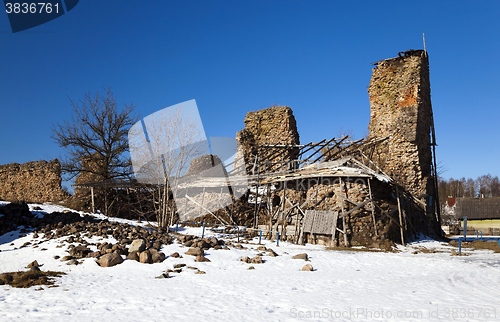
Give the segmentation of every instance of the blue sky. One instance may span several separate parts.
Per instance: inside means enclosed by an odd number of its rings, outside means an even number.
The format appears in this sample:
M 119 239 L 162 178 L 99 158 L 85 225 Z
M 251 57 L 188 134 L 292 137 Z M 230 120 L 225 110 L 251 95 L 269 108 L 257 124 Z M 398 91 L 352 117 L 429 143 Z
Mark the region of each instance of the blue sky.
M 6 14 L 0 14 L 1 101 L 0 148 L 0 164 L 54 159 L 65 152 L 50 138 L 52 125 L 70 118 L 72 111 L 69 99 L 81 100 L 86 92 L 104 92 L 104 88 L 111 87 L 120 104 L 137 104 L 137 112 L 143 117 L 168 106 L 195 98 L 208 137 L 232 137 L 243 128 L 245 113 L 274 105 L 289 105 L 294 111 L 302 143 L 330 138 L 351 130 L 358 139 L 367 133 L 370 111 L 367 89 L 372 71 L 372 62 L 396 56 L 400 51 L 423 48 L 422 33 L 425 33 L 430 62 L 431 93 L 436 129 L 438 162 L 446 169 L 444 178 L 475 177 L 485 174 L 499 175 L 500 65 L 500 1 L 423 1 L 419 2 L 395 1 L 128 1 L 119 0 L 93 1 L 82 0 L 74 9 L 61 17 L 38 27 L 13 34 Z

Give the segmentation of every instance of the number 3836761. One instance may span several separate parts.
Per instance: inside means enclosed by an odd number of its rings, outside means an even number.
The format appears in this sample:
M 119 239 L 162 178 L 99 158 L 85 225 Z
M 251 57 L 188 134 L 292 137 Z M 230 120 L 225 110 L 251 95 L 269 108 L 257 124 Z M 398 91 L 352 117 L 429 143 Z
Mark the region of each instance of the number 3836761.
M 37 14 L 35 13 L 41 14 L 45 13 L 49 14 L 53 12 L 58 13 L 59 7 L 58 3 L 53 4 L 49 2 L 45 3 L 5 3 L 7 14 L 13 13 L 17 14 L 20 13 L 27 14 L 31 13 L 32 14 Z

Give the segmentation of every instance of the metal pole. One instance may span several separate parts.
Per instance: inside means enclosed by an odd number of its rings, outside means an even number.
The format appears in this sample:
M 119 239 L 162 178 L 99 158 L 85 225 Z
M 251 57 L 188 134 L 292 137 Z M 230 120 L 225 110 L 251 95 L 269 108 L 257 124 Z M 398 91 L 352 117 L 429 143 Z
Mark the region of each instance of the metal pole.
M 465 241 L 466 239 L 467 223 L 467 216 L 464 216 L 463 219 L 463 235 Z

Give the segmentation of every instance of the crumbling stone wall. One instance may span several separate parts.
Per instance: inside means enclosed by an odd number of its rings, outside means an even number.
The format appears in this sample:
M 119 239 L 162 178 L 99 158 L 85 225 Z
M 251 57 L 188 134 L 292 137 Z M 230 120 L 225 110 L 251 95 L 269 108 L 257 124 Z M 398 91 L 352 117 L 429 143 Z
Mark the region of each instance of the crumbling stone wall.
M 286 182 L 286 190 L 281 184 L 276 195 L 281 199 L 285 190 L 286 198 L 294 204 L 298 202 L 302 205 L 303 210 L 338 211 L 340 217 L 342 213 L 342 199 L 344 212 L 354 211 L 345 217 L 345 226 L 347 234 L 347 244 L 343 234 L 337 231 L 335 237 L 335 245 L 340 246 L 371 246 L 384 241 L 401 243 L 401 234 L 399 222 L 399 210 L 396 195 L 395 186 L 389 183 L 364 177 L 345 177 L 341 178 L 335 177 L 321 177 L 317 178 L 305 179 L 297 182 L 291 181 Z M 427 223 L 424 209 L 417 204 L 408 194 L 400 191 L 400 205 L 405 241 L 412 240 L 420 233 L 427 235 L 432 234 Z M 305 233 L 303 242 L 315 244 L 332 245 L 332 234 L 315 234 Z M 286 225 L 297 225 L 296 217 L 290 217 Z M 343 220 L 339 218 L 337 224 L 338 229 L 344 229 Z M 282 223 L 279 219 L 272 229 L 277 231 Z M 368 202 L 365 206 L 355 209 L 356 205 Z M 373 199 L 373 204 L 369 202 L 370 194 L 370 186 Z M 293 242 L 297 241 L 294 236 L 289 236 Z M 299 222 L 304 218 L 299 214 Z M 279 202 L 275 204 L 281 208 Z M 372 213 L 372 204 L 375 208 Z M 305 200 L 310 200 L 305 204 Z
M 0 199 L 8 201 L 15 201 L 20 200 L 39 203 L 50 202 L 57 202 L 70 197 L 70 194 L 62 189 L 61 184 L 62 183 L 60 162 L 56 159 L 49 162 L 45 161 L 35 161 L 22 164 L 15 163 L 4 165 L 0 165 Z
M 300 144 L 299 135 L 297 130 L 296 121 L 291 108 L 287 106 L 275 106 L 263 110 L 247 113 L 245 120 L 245 128 L 236 134 L 236 139 L 245 157 L 245 161 L 248 171 L 252 168 L 252 162 L 254 155 L 259 154 L 259 158 L 263 160 L 269 156 L 265 149 L 261 145 L 280 144 Z M 291 149 L 287 149 L 279 159 L 279 161 L 287 161 L 296 159 L 299 151 L 297 147 Z
M 82 163 L 84 171 L 81 171 L 75 179 L 75 184 L 82 184 L 87 183 L 98 182 L 106 179 L 104 177 L 96 173 L 102 166 L 102 162 L 99 160 L 97 152 L 92 155 L 82 158 Z M 74 192 L 74 198 L 85 198 L 89 197 L 90 193 L 90 188 L 85 188 L 75 187 Z
M 343 234 L 337 232 L 337 245 L 348 246 L 369 246 L 378 241 L 387 239 L 394 241 L 401 242 L 400 234 L 398 226 L 395 221 L 386 216 L 381 216 L 380 209 L 387 211 L 396 206 L 396 200 L 392 196 L 392 191 L 390 186 L 386 183 L 376 180 L 372 180 L 371 185 L 374 202 L 380 208 L 375 208 L 376 218 L 376 222 L 374 223 L 372 212 L 368 209 L 373 205 L 371 203 L 354 211 L 345 218 L 348 245 L 344 245 L 344 239 Z M 358 203 L 362 203 L 368 200 L 370 195 L 367 178 L 342 178 L 342 187 L 338 178 L 321 178 L 317 185 L 315 182 L 311 183 L 306 195 L 306 199 L 312 197 L 312 203 L 320 202 L 316 207 L 316 210 L 329 210 L 336 209 L 339 213 L 339 217 L 342 213 L 341 201 L 343 197 Z M 331 245 L 331 235 L 314 235 L 306 234 L 305 241 L 311 243 Z M 356 206 L 344 199 L 343 205 L 345 213 Z M 343 229 L 343 223 L 340 218 L 337 223 L 337 228 Z M 397 214 L 393 217 L 397 218 Z
M 431 116 L 431 110 L 429 70 L 427 53 L 422 50 L 400 53 L 399 57 L 388 59 L 378 62 L 373 70 L 371 81 L 368 90 L 371 109 L 371 117 L 369 126 L 370 138 L 389 136 L 389 139 L 378 145 L 373 158 L 386 173 L 407 190 L 418 197 L 427 198 L 433 194 L 433 180 L 431 176 L 431 142 L 430 138 Z
M 207 154 L 193 159 L 189 165 L 189 168 L 185 176 L 193 175 L 197 175 L 205 172 L 209 170 L 222 163 L 221 159 L 216 155 L 211 154 Z M 216 176 L 227 175 L 225 170 L 224 173 L 220 173 L 220 171 L 214 171 L 211 176 Z

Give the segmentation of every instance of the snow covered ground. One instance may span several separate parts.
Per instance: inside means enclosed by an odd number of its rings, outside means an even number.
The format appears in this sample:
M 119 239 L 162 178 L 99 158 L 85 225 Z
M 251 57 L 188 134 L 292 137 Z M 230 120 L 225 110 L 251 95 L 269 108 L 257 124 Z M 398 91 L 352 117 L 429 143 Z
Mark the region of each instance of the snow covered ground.
M 183 254 L 189 249 L 179 244 L 165 245 L 161 250 L 168 256 L 163 263 L 145 264 L 130 260 L 109 268 L 99 267 L 93 258 L 86 258 L 79 266 L 70 266 L 53 256 L 67 256 L 67 245 L 57 248 L 63 238 L 44 242 L 37 248 L 28 247 L 18 248 L 28 241 L 33 241 L 33 234 L 29 233 L 23 238 L 18 231 L 0 236 L 0 273 L 22 270 L 33 260 L 37 260 L 43 270 L 63 271 L 68 274 L 56 279 L 57 287 L 20 289 L 5 285 L 0 287 L 0 321 L 7 321 L 173 321 L 462 321 L 500 321 L 500 255 L 487 250 L 473 251 L 465 249 L 468 256 L 450 256 L 453 246 L 425 238 L 404 247 L 399 245 L 396 253 L 326 250 L 324 246 L 312 245 L 302 246 L 281 242 L 278 248 L 274 242 L 263 240 L 263 244 L 277 253 L 277 257 L 263 256 L 265 264 L 248 264 L 238 260 L 244 256 L 255 257 L 258 239 L 254 239 L 253 244 L 241 244 L 248 249 L 208 250 L 205 255 L 211 262 L 194 262 L 194 257 Z M 167 279 L 155 279 L 163 272 L 181 263 L 198 268 L 207 274 L 195 274 L 195 270 L 187 269 Z M 62 211 L 62 207 L 50 205 L 39 205 L 45 212 Z M 201 228 L 185 228 L 180 233 L 201 235 Z M 292 259 L 293 255 L 306 252 L 311 261 Z M 307 262 L 315 268 L 313 272 L 300 271 Z M 178 251 L 184 258 L 168 257 Z M 208 231 L 205 236 L 221 236 Z M 433 249 L 437 252 L 422 252 Z

